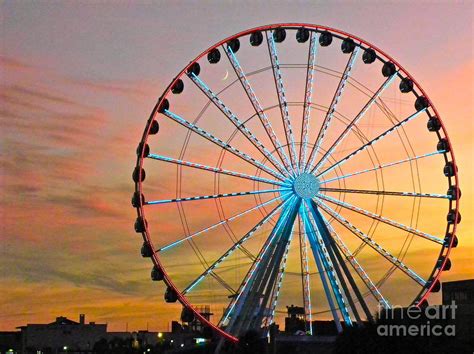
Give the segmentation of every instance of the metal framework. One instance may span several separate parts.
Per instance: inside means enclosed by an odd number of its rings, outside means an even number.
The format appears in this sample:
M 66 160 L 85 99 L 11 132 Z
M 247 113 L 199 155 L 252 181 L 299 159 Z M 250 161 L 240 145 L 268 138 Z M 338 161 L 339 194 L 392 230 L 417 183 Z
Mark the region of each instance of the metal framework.
M 142 256 L 151 258 L 153 265 L 152 280 L 163 280 L 167 287 L 165 298 L 168 302 L 178 301 L 199 320 L 225 339 L 234 341 L 251 329 L 267 335 L 268 326 L 277 321 L 285 285 L 293 273 L 299 276 L 296 283 L 304 312 L 304 330 L 313 335 L 312 321 L 323 313 L 331 314 L 339 333 L 346 327 L 373 320 L 374 306 L 391 307 L 390 277 L 394 271 L 415 289 L 411 301 L 419 307 L 431 292 L 438 290 L 440 273 L 448 266 L 450 250 L 456 243 L 456 225 L 460 221 L 459 208 L 460 191 L 456 163 L 451 143 L 437 111 L 423 90 L 402 66 L 378 48 L 360 38 L 338 30 L 310 24 L 286 23 L 250 29 L 216 43 L 188 64 L 174 79 L 157 102 L 148 121 L 137 151 L 137 162 L 133 175 L 135 190 L 132 202 L 137 211 L 135 230 L 143 236 Z M 425 162 L 439 166 L 447 180 L 448 192 L 422 188 L 421 165 Z M 440 252 L 426 262 L 435 265 L 427 275 L 409 262 L 410 246 L 413 241 Z M 246 71 L 245 58 L 238 51 L 249 38 L 252 48 L 262 45 L 267 64 L 252 72 Z M 444 203 L 444 207 L 432 207 L 443 219 L 449 210 L 445 230 L 425 229 L 420 205 L 431 202 Z M 414 107 L 405 114 L 396 114 L 389 108 L 384 95 L 397 87 L 414 101 Z M 318 65 L 319 58 L 330 44 L 340 43 L 347 58 L 341 68 L 331 69 Z M 356 80 L 358 65 L 384 66 L 377 87 L 368 88 Z M 182 225 L 183 233 L 164 229 L 162 239 L 151 234 L 154 215 L 167 215 L 172 208 L 178 215 L 165 220 Z M 412 142 L 419 137 L 409 131 L 422 119 L 428 120 L 427 133 L 437 148 L 415 149 Z M 288 101 L 293 88 L 287 81 L 292 68 L 305 68 L 304 87 L 299 102 Z M 203 317 L 194 306 L 195 298 L 226 304 L 217 320 Z M 282 63 L 286 40 L 294 33 L 304 54 L 300 63 Z M 227 86 L 205 74 L 222 60 L 236 76 Z M 194 254 L 199 263 L 184 274 L 175 274 L 167 259 L 180 260 Z M 268 71 L 273 81 L 264 88 L 274 93 L 276 104 L 264 107 L 266 92 L 258 92 L 258 75 Z M 401 190 L 387 178 L 402 168 L 408 169 L 409 190 Z M 337 85 L 328 102 L 320 102 L 323 75 L 336 79 Z M 394 200 L 410 212 L 409 218 L 387 217 L 387 200 Z M 165 119 L 168 132 L 183 130 L 164 145 L 154 136 Z M 387 142 L 403 155 L 381 161 L 378 149 Z M 365 249 L 371 250 L 373 259 L 386 271 L 380 276 L 361 256 Z M 391 232 L 399 249 L 392 250 L 377 231 L 382 228 Z M 205 100 L 205 105 L 193 111 L 193 96 L 180 95 L 190 85 L 197 100 Z M 357 106 L 357 114 L 347 117 L 342 113 L 345 99 Z M 218 220 L 203 219 L 210 208 L 205 202 L 213 201 Z M 227 90 L 237 90 L 246 98 L 242 102 L 227 98 Z M 370 126 L 379 127 L 370 118 L 375 115 L 384 124 L 377 134 L 371 134 Z M 368 97 L 357 104 L 350 100 L 355 89 Z M 230 125 L 233 131 L 206 122 L 209 117 Z M 171 166 L 176 176 L 175 182 L 161 171 Z M 292 116 L 289 109 L 292 105 L 301 107 L 301 116 Z M 247 105 L 252 112 L 250 117 L 239 114 Z M 221 152 L 211 155 L 204 144 Z M 214 185 L 200 183 L 206 179 L 208 175 Z M 276 118 L 273 107 L 280 111 Z M 356 63 L 362 55 L 363 64 Z

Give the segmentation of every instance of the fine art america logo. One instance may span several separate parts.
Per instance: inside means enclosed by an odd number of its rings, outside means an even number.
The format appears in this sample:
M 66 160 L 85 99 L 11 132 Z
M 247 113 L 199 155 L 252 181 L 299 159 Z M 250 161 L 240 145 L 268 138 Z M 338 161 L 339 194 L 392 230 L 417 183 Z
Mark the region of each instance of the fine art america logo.
M 380 336 L 431 336 L 435 337 L 444 336 L 455 336 L 455 327 L 454 323 L 457 306 L 453 300 L 450 305 L 441 305 L 425 307 L 421 307 L 411 306 L 407 308 L 397 307 L 396 306 L 388 310 L 379 308 L 379 319 L 377 322 L 377 334 Z

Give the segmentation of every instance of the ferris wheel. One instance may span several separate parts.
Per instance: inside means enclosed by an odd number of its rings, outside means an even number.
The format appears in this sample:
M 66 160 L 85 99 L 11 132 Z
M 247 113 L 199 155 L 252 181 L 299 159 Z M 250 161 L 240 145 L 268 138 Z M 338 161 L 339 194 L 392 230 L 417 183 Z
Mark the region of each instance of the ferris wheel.
M 183 321 L 197 319 L 225 338 L 235 341 L 248 330 L 267 331 L 269 324 L 281 322 L 287 305 L 297 305 L 303 309 L 307 333 L 312 334 L 314 320 L 332 318 L 338 330 L 372 318 L 378 309 L 411 304 L 422 306 L 430 293 L 440 292 L 440 274 L 451 269 L 450 250 L 457 246 L 456 225 L 460 222 L 459 205 L 460 193 L 456 163 L 451 143 L 439 114 L 422 88 L 400 64 L 376 47 L 362 39 L 339 30 L 312 24 L 286 23 L 264 26 L 244 31 L 221 41 L 204 51 L 179 72 L 159 98 L 147 122 L 137 153 L 137 160 L 133 175 L 136 189 L 131 202 L 138 212 L 134 230 L 143 236 L 142 256 L 152 259 L 151 279 L 165 283 L 165 302 L 181 304 Z M 203 315 L 198 309 L 199 304 L 210 305 L 213 316 Z

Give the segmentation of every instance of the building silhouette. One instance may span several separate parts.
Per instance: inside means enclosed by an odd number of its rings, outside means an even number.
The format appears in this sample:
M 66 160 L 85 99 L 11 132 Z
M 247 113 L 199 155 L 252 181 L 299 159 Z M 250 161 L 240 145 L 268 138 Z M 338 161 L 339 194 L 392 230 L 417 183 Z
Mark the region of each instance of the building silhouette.
M 155 332 L 146 330 L 117 332 L 107 332 L 107 324 L 100 324 L 93 322 L 86 323 L 85 315 L 81 314 L 78 321 L 74 321 L 63 316 L 57 317 L 54 322 L 43 324 L 27 324 L 23 326 L 17 327 L 18 331 L 12 331 L 0 332 L 0 354 L 6 353 L 11 354 L 21 353 L 27 354 L 92 353 L 125 353 L 137 352 L 155 353 L 172 352 L 203 345 L 208 342 L 204 329 L 200 325 L 196 325 L 194 320 L 180 323 L 172 320 L 170 332 Z M 202 330 L 196 332 L 196 328 Z
M 47 324 L 28 324 L 24 326 L 20 326 L 22 349 L 23 353 L 36 353 L 40 352 L 45 353 L 87 352 L 91 351 L 95 343 L 102 338 L 107 336 L 107 324 L 96 324 L 95 322 L 85 323 L 85 314 L 81 314 L 78 322 L 74 321 L 62 316 L 57 317 L 55 321 Z
M 457 307 L 456 309 L 454 322 L 456 326 L 456 335 L 463 338 L 474 338 L 474 279 L 446 282 L 442 284 L 442 301 L 443 305 L 450 305 L 454 301 Z
M 390 317 L 384 317 L 383 311 L 379 314 L 375 323 L 366 323 L 356 328 L 345 328 L 342 334 L 338 335 L 334 321 L 316 320 L 312 322 L 312 337 L 306 332 L 310 323 L 305 323 L 304 308 L 293 306 L 287 306 L 288 313 L 285 322 L 285 331 L 280 332 L 277 325 L 273 330 L 272 353 L 284 353 L 290 350 L 299 350 L 306 353 L 325 353 L 345 353 L 347 349 L 356 348 L 363 350 L 364 343 L 369 343 L 382 350 L 388 345 L 396 352 L 406 352 L 406 348 L 417 348 L 432 349 L 440 353 L 451 347 L 462 350 L 474 344 L 474 279 L 442 283 L 442 305 L 427 306 L 432 309 L 456 303 L 455 315 L 448 311 L 448 316 L 436 320 L 424 317 L 410 322 L 407 318 L 408 308 L 394 308 Z M 48 354 L 67 353 L 124 353 L 133 352 L 172 353 L 199 347 L 209 342 L 212 335 L 192 317 L 182 314 L 181 323 L 173 320 L 170 332 L 151 332 L 147 331 L 125 332 L 107 332 L 107 325 L 93 322 L 86 323 L 85 315 L 81 314 L 78 322 L 62 316 L 56 318 L 54 322 L 43 324 L 28 324 L 18 327 L 18 331 L 0 332 L 0 353 Z M 456 337 L 425 337 L 395 336 L 383 337 L 376 331 L 379 326 L 387 324 L 417 325 L 419 327 L 429 321 L 431 325 L 454 325 L 456 329 Z M 201 307 L 200 312 L 210 317 L 212 314 L 209 307 Z M 252 342 L 250 336 L 247 342 Z

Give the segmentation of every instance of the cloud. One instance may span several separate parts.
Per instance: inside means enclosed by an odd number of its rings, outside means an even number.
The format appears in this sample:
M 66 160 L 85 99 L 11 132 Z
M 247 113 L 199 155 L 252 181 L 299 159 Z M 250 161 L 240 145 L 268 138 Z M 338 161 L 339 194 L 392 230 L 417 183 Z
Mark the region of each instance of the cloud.
M 26 63 L 15 58 L 4 56 L 0 56 L 0 65 L 11 70 L 11 69 L 16 70 L 22 70 L 20 71 L 30 70 L 34 68 L 32 65 Z
M 17 110 L 21 107 L 20 109 L 24 109 L 27 108 L 36 111 L 51 112 L 50 109 L 40 105 L 32 103 L 27 100 L 22 100 L 17 97 L 15 97 L 6 93 L 3 87 L 0 94 L 0 103 L 1 101 L 3 106 L 8 105 L 12 106 L 12 109 Z M 6 111 L 3 112 L 10 113 L 9 117 L 12 117 L 12 114 L 17 117 L 20 115 Z M 7 116 L 3 118 L 8 118 Z M 3 113 L 2 116 L 3 117 Z
M 76 106 L 84 108 L 89 108 L 81 104 L 80 102 L 57 95 L 35 89 L 28 88 L 16 85 L 11 85 L 13 86 L 8 87 L 8 91 L 14 94 L 18 94 L 22 96 L 26 96 L 28 100 L 29 99 L 34 98 L 41 100 L 45 100 L 54 103 L 59 104 L 63 104 Z
M 57 252 L 54 248 L 53 250 L 43 250 L 36 255 L 34 259 L 26 254 L 19 254 L 5 249 L 2 256 L 6 262 L 16 265 L 11 267 L 8 273 L 8 278 L 13 278 L 20 279 L 25 283 L 69 283 L 78 287 L 106 289 L 112 292 L 125 295 L 130 294 L 137 295 L 146 291 L 145 285 L 143 281 L 146 277 L 146 271 L 143 271 L 143 267 L 133 267 L 131 273 L 136 273 L 138 270 L 144 277 L 139 277 L 131 278 L 130 274 L 120 273 L 116 272 L 116 264 L 112 261 L 115 257 L 104 257 L 104 259 L 95 259 L 93 264 L 85 260 L 78 262 L 78 257 L 71 254 Z M 75 262 L 69 262 L 72 257 Z
M 92 91 L 102 93 L 118 94 L 130 97 L 150 97 L 156 89 L 156 83 L 149 81 L 141 81 L 137 82 L 127 81 L 107 81 L 89 80 L 73 78 L 65 78 L 63 82 L 70 84 Z
M 28 229 L 27 225 L 49 221 L 48 230 L 59 229 L 58 220 L 51 213 L 66 217 L 65 224 L 92 224 L 94 220 L 104 218 L 123 218 L 127 216 L 117 198 L 127 199 L 127 204 L 131 192 L 122 187 L 116 188 L 107 184 L 107 177 L 101 177 L 101 164 L 112 149 L 115 135 L 121 135 L 120 131 L 110 131 L 112 117 L 106 108 L 82 103 L 84 100 L 65 89 L 62 94 L 57 94 L 58 88 L 51 89 L 49 85 L 32 82 L 7 85 L 1 87 L 2 108 L 0 114 L 2 149 L 8 153 L 0 156 L 0 184 L 4 193 L 0 205 L 2 216 L 4 236 L 7 240 L 19 237 L 24 240 L 48 240 L 48 235 L 38 235 L 37 230 Z M 19 230 L 17 224 L 21 220 L 27 223 Z M 114 150 L 120 152 L 121 148 L 117 145 Z

